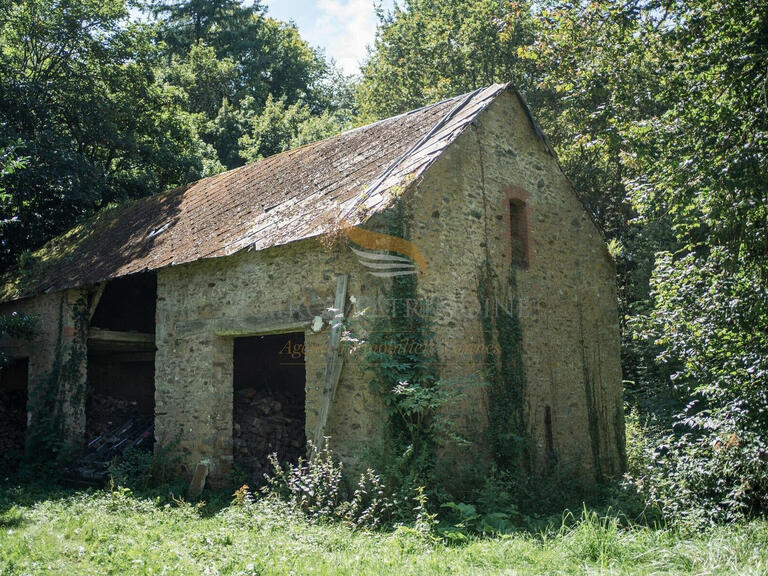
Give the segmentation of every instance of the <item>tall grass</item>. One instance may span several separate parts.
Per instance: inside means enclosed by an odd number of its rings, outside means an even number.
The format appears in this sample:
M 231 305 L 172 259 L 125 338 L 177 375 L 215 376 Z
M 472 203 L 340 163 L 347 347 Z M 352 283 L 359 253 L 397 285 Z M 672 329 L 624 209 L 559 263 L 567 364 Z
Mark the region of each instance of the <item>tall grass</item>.
M 448 542 L 425 526 L 400 526 L 380 531 L 353 530 L 338 523 L 313 522 L 273 498 L 237 505 L 190 504 L 178 499 L 137 497 L 127 490 L 47 492 L 0 486 L 0 575 L 33 574 L 207 574 L 557 574 L 768 574 L 768 524 L 762 521 L 714 528 L 700 533 L 686 533 L 670 528 L 633 525 L 617 514 L 600 514 L 585 508 L 577 515 L 565 514 L 560 523 L 539 531 L 525 531 L 500 537 L 470 537 L 462 543 Z

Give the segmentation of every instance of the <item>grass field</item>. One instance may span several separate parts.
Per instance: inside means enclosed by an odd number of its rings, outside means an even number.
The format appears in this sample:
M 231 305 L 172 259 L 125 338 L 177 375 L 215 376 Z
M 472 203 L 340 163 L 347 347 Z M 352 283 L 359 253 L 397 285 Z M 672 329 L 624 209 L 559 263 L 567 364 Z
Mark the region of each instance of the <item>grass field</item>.
M 261 501 L 249 506 L 194 507 L 185 503 L 138 497 L 127 491 L 42 491 L 0 485 L 0 571 L 1 575 L 48 574 L 74 575 L 89 574 L 240 575 L 277 574 L 768 574 L 768 522 L 714 528 L 694 534 L 637 526 L 623 529 L 614 518 L 581 513 L 582 520 L 534 532 L 524 532 L 496 538 L 475 538 L 459 545 L 450 545 L 427 532 L 410 526 L 375 532 L 356 532 L 339 525 L 313 525 L 275 502 Z

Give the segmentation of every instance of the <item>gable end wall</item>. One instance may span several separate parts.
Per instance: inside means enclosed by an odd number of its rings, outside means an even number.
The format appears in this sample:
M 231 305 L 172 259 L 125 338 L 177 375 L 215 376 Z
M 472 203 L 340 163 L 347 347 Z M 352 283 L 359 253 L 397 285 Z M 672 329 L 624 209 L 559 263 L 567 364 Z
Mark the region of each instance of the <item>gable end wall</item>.
M 435 332 L 438 336 L 443 379 L 465 390 L 462 406 L 454 407 L 460 428 L 483 449 L 486 462 L 489 456 L 487 430 L 488 388 L 476 384 L 489 381 L 484 330 L 492 326 L 496 359 L 502 353 L 499 343 L 500 320 L 489 323 L 489 315 L 505 315 L 512 295 L 516 300 L 522 336 L 522 358 L 525 386 L 523 409 L 530 440 L 528 454 L 532 468 L 541 472 L 558 465 L 562 471 L 577 469 L 611 476 L 622 472 L 624 438 L 618 318 L 614 266 L 598 230 L 533 127 L 518 99 L 508 92 L 499 97 L 437 161 L 416 188 L 410 202 L 414 221 L 411 239 L 425 255 L 429 269 L 418 281 L 422 296 L 433 301 Z M 524 270 L 510 265 L 509 199 L 523 200 L 527 206 L 528 267 Z M 483 302 L 486 293 L 478 287 L 487 265 L 491 273 L 494 296 L 502 308 Z

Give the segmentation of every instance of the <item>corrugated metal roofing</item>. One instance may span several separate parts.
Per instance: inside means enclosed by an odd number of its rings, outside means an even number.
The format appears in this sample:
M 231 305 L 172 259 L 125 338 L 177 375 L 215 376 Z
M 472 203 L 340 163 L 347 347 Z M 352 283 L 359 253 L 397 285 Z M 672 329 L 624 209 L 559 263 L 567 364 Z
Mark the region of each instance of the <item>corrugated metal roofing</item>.
M 200 181 L 102 213 L 42 248 L 37 264 L 1 289 L 0 300 L 7 301 L 39 293 L 83 286 L 134 273 L 216 257 L 226 256 L 247 248 L 259 250 L 323 234 L 341 219 L 351 226 L 389 206 L 395 188 L 415 180 L 472 121 L 509 85 L 498 84 L 341 134 L 337 136 L 276 155 Z

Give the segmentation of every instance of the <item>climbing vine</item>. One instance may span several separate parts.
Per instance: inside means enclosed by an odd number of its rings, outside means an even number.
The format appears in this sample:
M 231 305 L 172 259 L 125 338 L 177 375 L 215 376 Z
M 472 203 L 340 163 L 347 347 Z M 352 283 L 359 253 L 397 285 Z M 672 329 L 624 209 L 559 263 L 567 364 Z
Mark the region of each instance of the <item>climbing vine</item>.
M 72 420 L 78 418 L 75 407 L 70 415 L 65 413 L 65 406 L 77 407 L 84 406 L 86 391 L 87 337 L 90 317 L 89 313 L 91 294 L 84 291 L 72 307 L 73 334 L 65 339 L 66 294 L 62 294 L 59 304 L 58 321 L 52 367 L 48 373 L 31 383 L 30 392 L 30 400 L 33 418 L 29 431 L 27 443 L 28 452 L 37 459 L 59 458 L 64 460 L 76 446 L 71 446 L 71 435 L 66 432 L 74 427 Z
M 494 461 L 503 471 L 530 467 L 530 450 L 524 404 L 526 380 L 522 354 L 522 334 L 518 311 L 517 266 L 510 262 L 507 286 L 497 285 L 489 249 L 490 237 L 488 227 L 489 209 L 486 191 L 485 154 L 478 127 L 474 132 L 478 151 L 480 180 L 485 213 L 485 258 L 478 272 L 478 296 L 482 313 L 483 334 L 486 351 L 486 367 L 489 384 L 488 389 L 488 435 Z M 504 302 L 499 299 L 504 295 L 508 295 Z
M 450 398 L 450 394 L 440 385 L 437 367 L 438 359 L 433 340 L 432 323 L 428 309 L 418 306 L 417 275 L 403 275 L 392 278 L 392 284 L 385 294 L 388 305 L 386 313 L 375 314 L 368 331 L 366 361 L 373 371 L 372 388 L 382 399 L 387 410 L 388 452 L 392 458 L 388 464 L 389 474 L 403 490 L 413 490 L 420 486 L 434 486 L 434 472 L 438 439 L 445 426 L 439 411 Z M 402 201 L 398 201 L 397 206 L 384 220 L 388 235 L 403 238 L 408 236 L 406 209 Z
M 489 385 L 487 389 L 488 403 L 488 436 L 495 463 L 501 468 L 509 470 L 528 465 L 530 457 L 524 406 L 526 379 L 522 355 L 522 333 L 519 320 L 515 273 L 513 268 L 510 273 L 508 288 L 509 297 L 507 302 L 499 302 L 499 293 L 504 294 L 504 290 L 494 286 L 490 263 L 481 268 L 478 277 L 478 293 L 482 315 L 486 356 L 485 360 Z

